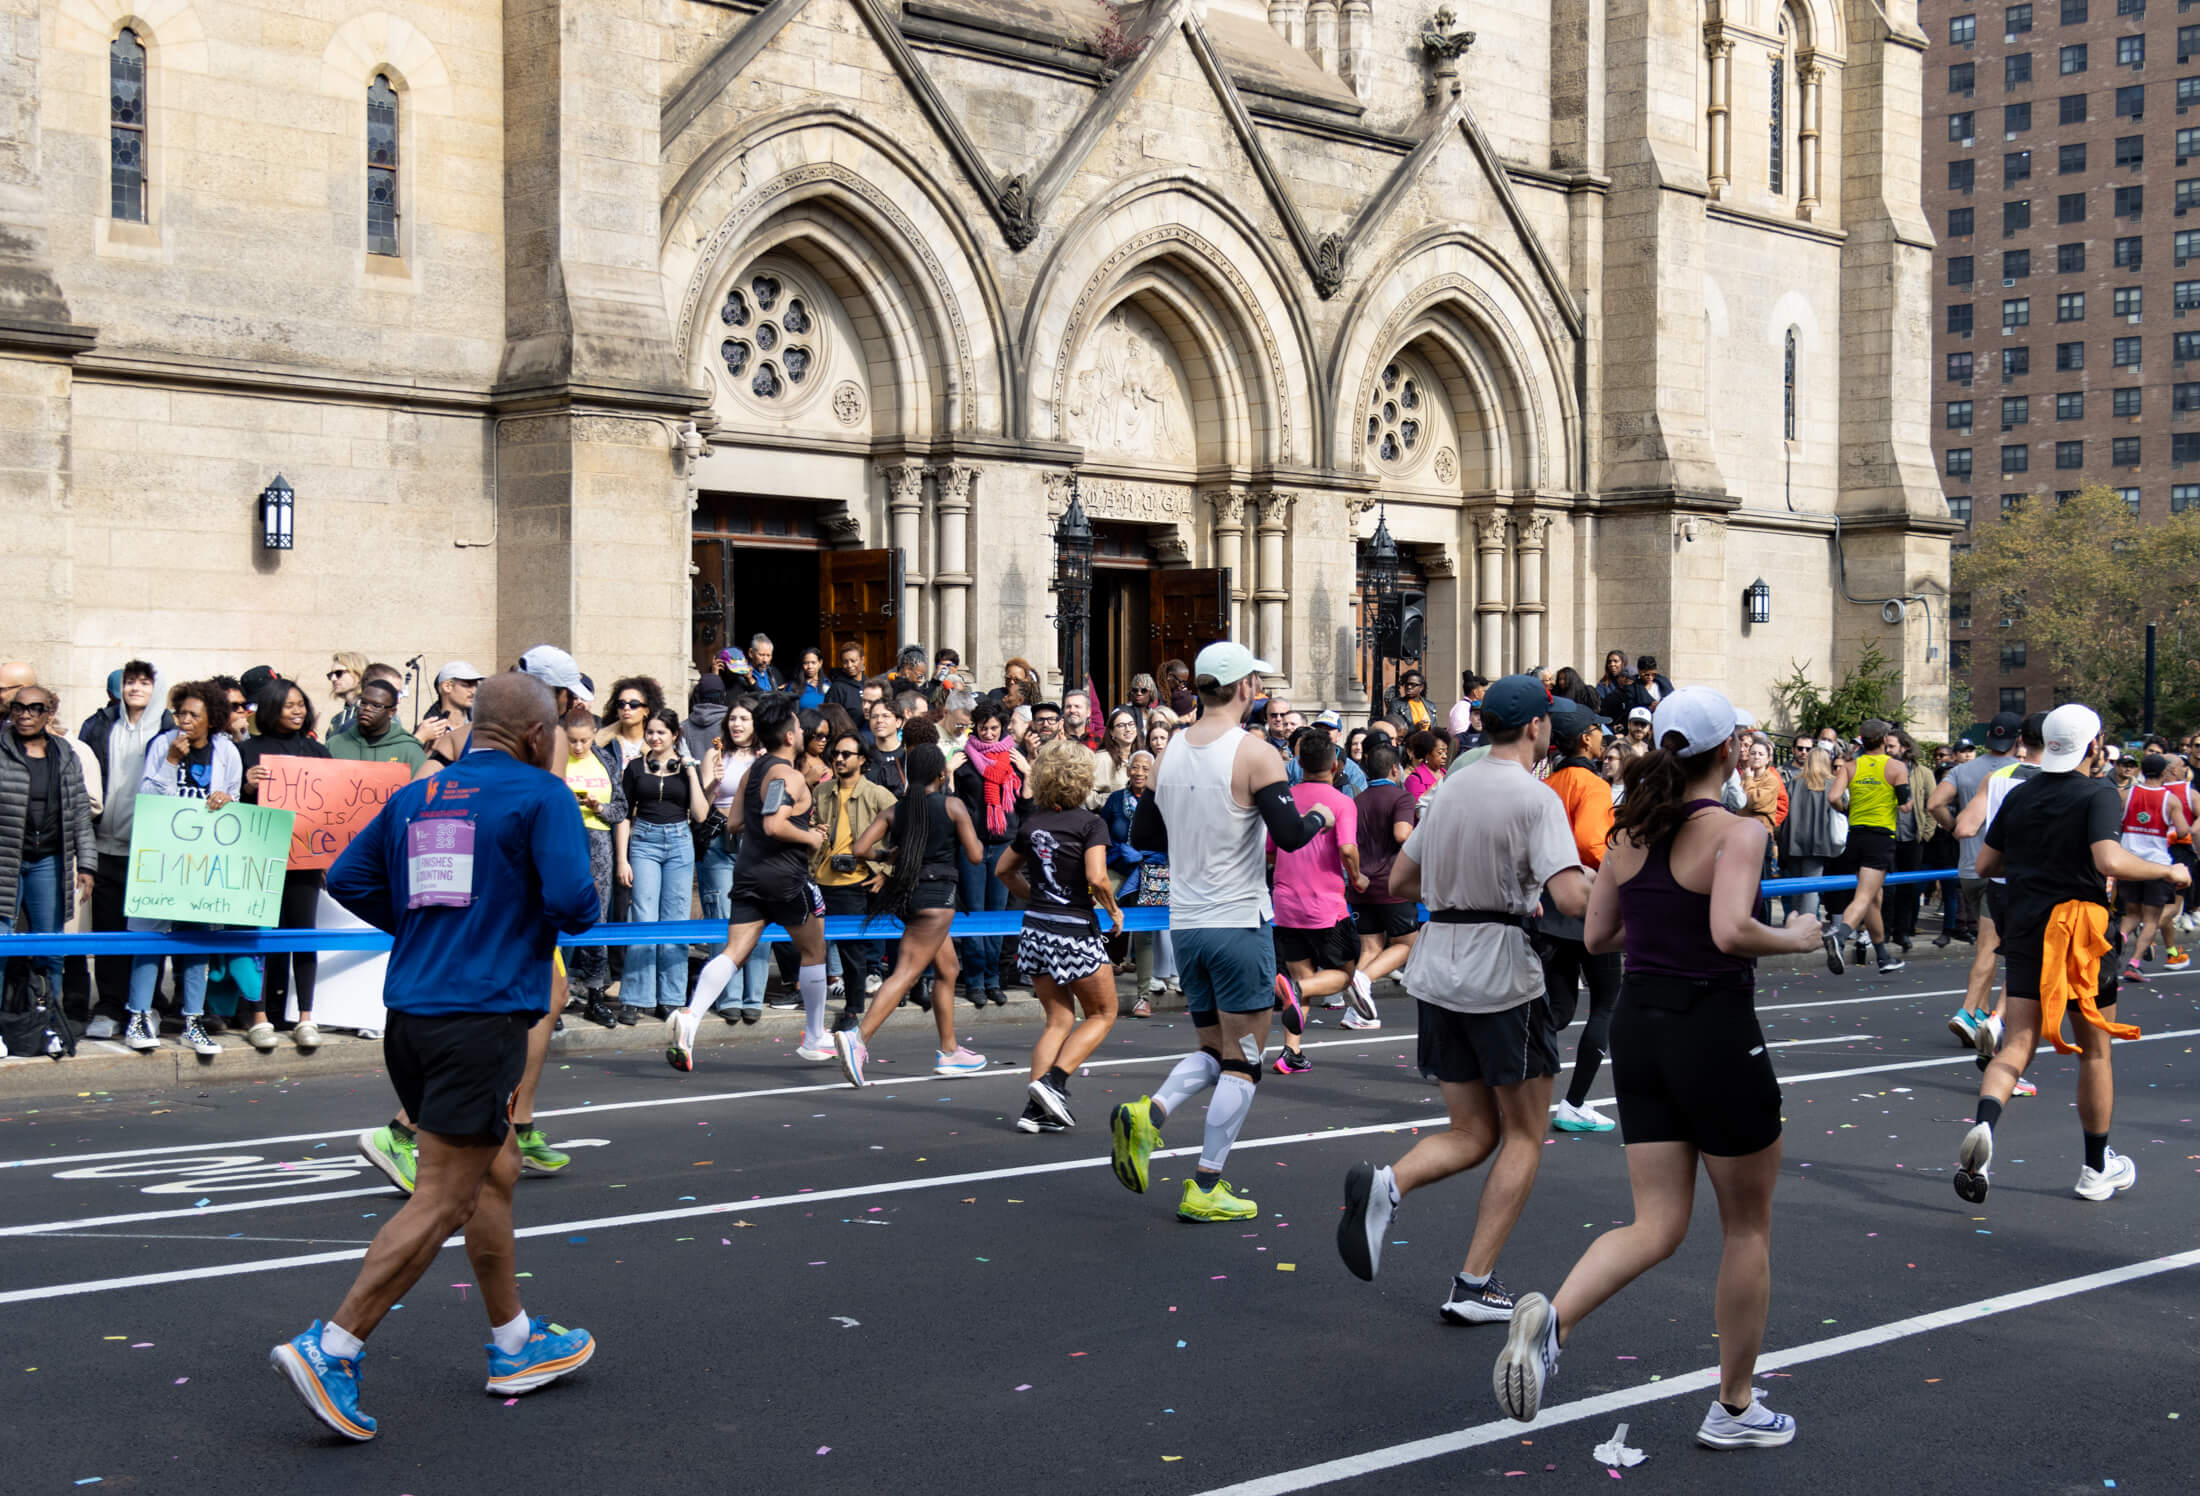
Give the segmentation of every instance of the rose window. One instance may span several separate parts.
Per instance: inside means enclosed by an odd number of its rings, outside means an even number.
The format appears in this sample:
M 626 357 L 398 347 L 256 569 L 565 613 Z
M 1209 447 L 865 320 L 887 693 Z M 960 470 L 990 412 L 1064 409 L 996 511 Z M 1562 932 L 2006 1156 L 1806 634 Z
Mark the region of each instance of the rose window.
M 1421 378 L 1394 361 L 1384 366 L 1365 418 L 1365 441 L 1370 454 L 1386 467 L 1411 467 L 1423 456 L 1428 430 Z
M 719 351 L 726 373 L 738 388 L 760 402 L 779 402 L 801 395 L 818 366 L 820 329 L 810 298 L 777 273 L 757 272 L 728 290 L 719 314 L 727 332 Z

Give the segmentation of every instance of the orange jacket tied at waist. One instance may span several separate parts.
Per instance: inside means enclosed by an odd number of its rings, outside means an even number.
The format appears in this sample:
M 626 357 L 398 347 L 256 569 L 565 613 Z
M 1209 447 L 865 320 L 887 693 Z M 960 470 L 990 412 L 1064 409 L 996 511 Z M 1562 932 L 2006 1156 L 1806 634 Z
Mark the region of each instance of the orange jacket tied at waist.
M 2040 980 L 2041 1032 L 2060 1054 L 2077 1054 L 2080 1050 L 2061 1036 L 2066 1007 L 2074 1005 L 2083 1021 L 2117 1039 L 2129 1040 L 2141 1037 L 2138 1026 L 2111 1022 L 2102 1015 L 2096 1003 L 2102 958 L 2110 950 L 2105 935 L 2108 912 L 2102 905 L 2076 899 L 2059 904 L 2051 914 L 2044 934 Z

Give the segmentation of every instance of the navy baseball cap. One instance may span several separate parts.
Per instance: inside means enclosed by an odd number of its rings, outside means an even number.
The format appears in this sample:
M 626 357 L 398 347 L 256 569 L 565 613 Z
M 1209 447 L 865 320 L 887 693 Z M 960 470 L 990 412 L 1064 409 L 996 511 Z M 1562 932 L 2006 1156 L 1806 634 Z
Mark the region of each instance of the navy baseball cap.
M 1489 687 L 1480 704 L 1485 724 L 1499 728 L 1520 727 L 1552 711 L 1552 697 L 1538 677 L 1525 674 L 1505 676 Z
M 1989 744 L 1999 749 L 2005 749 L 2016 740 L 2020 733 L 2023 719 L 2016 713 L 2004 712 L 1996 715 L 1989 724 L 1987 738 Z
M 1549 713 L 1552 719 L 1554 736 L 1570 738 L 1585 732 L 1593 726 L 1609 730 L 1613 724 L 1593 709 L 1569 699 L 1557 699 L 1550 702 Z

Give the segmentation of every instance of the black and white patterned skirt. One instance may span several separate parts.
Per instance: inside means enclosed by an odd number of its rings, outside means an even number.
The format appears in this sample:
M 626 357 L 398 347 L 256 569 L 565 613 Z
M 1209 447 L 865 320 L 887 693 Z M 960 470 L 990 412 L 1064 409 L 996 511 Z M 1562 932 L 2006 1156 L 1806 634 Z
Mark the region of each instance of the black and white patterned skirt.
M 1037 924 L 1027 920 L 1018 942 L 1017 965 L 1027 980 L 1044 975 L 1065 987 L 1102 969 L 1107 963 L 1106 941 L 1098 932 L 1068 932 Z

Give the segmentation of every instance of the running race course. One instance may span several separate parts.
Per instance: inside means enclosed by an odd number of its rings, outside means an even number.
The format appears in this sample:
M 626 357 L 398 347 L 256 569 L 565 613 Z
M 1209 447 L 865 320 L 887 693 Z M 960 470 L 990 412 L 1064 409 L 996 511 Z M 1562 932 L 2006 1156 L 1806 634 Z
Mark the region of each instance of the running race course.
M 2116 1149 L 2138 1164 L 2137 1187 L 2103 1206 L 2076 1199 L 2075 1061 L 2044 1052 L 2003 1119 L 1988 1205 L 1966 1208 L 1948 1182 L 1979 1074 L 1944 1028 L 1965 968 L 1923 949 L 1894 978 L 1763 971 L 1758 1006 L 1785 1085 L 1786 1153 L 1775 1209 L 1774 1302 L 1758 1384 L 1801 1428 L 1788 1450 L 1711 1453 L 1692 1442 L 1714 1383 L 1711 1293 L 1719 1236 L 1707 1183 L 1687 1245 L 1576 1331 L 1535 1426 L 1500 1421 L 1489 1386 L 1503 1327 L 1451 1328 L 1434 1313 L 1462 1254 L 1480 1180 L 1471 1175 L 1408 1200 L 1371 1286 L 1348 1275 L 1333 1244 L 1344 1170 L 1363 1157 L 1386 1162 L 1441 1109 L 1415 1070 L 1411 1001 L 1383 985 L 1384 1033 L 1309 1028 L 1310 1075 L 1266 1075 L 1228 1176 L 1262 1208 L 1250 1227 L 1182 1225 L 1172 1211 L 1188 1157 L 1156 1154 L 1152 1192 L 1131 1196 L 1107 1167 L 1107 1108 L 1155 1084 L 1189 1038 L 1181 1015 L 1122 1021 L 1071 1095 L 1080 1126 L 1064 1136 L 1016 1134 L 1031 1026 L 963 1014 L 964 1041 L 1006 1067 L 948 1082 L 930 1077 L 931 1021 L 908 1008 L 880 1033 L 862 1094 L 775 1042 L 717 1048 L 713 1021 L 693 1076 L 671 1072 L 647 1023 L 629 1051 L 550 1060 L 537 1115 L 573 1165 L 519 1186 L 521 1284 L 529 1312 L 594 1331 L 601 1349 L 572 1379 L 509 1404 L 481 1391 L 485 1324 L 463 1252 L 449 1248 L 368 1347 L 361 1403 L 382 1425 L 373 1444 L 340 1447 L 266 1368 L 267 1349 L 330 1311 L 396 1196 L 352 1148 L 394 1105 L 379 1075 L 15 1108 L 0 1117 L 0 1459 L 9 1492 L 322 1490 L 431 1496 L 471 1489 L 486 1456 L 510 1492 L 891 1491 L 902 1493 L 1445 1492 L 1499 1486 L 1602 1493 L 1614 1478 L 1591 1452 L 1622 1424 L 1648 1459 L 1621 1475 L 1635 1492 L 2189 1491 L 2200 1421 L 2199 971 L 2126 988 L 2118 1015 L 2146 1036 L 2117 1048 Z M 1589 1238 L 1628 1211 L 1618 1135 L 1553 1135 L 1534 1196 L 1497 1272 L 1512 1290 L 1552 1289 Z M 1168 1143 L 1197 1151 L 1197 1106 L 1170 1125 Z

